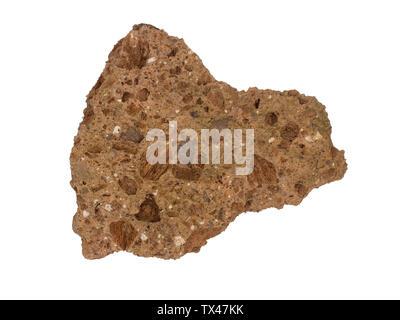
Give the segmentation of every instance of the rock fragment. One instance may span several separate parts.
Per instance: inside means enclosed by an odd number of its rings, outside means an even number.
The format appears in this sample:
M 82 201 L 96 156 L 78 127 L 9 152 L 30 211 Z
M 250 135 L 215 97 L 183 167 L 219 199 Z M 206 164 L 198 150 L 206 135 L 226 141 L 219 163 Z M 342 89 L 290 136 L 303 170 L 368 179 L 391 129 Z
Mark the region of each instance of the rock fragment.
M 71 184 L 77 195 L 78 210 L 73 221 L 73 230 L 81 236 L 83 253 L 86 258 L 95 259 L 123 250 L 145 257 L 157 257 L 165 259 L 177 259 L 189 252 L 198 252 L 208 239 L 221 233 L 241 212 L 258 211 L 271 207 L 282 208 L 285 204 L 298 205 L 311 190 L 325 184 L 342 178 L 347 168 L 343 152 L 334 147 L 331 140 L 331 126 L 324 106 L 313 97 L 301 94 L 295 90 L 281 92 L 251 88 L 246 91 L 239 91 L 220 81 L 215 80 L 196 54 L 189 49 L 183 40 L 170 36 L 165 32 L 149 25 L 141 24 L 133 27 L 127 36 L 118 42 L 110 54 L 104 70 L 87 97 L 87 105 L 70 157 L 72 176 Z M 175 120 L 179 129 L 189 128 L 197 132 L 206 129 L 254 130 L 254 170 L 248 175 L 236 175 L 235 164 L 174 163 L 150 164 L 145 156 L 151 142 L 146 139 L 147 132 L 155 128 L 162 130 L 170 141 L 169 124 Z M 172 147 L 169 143 L 165 152 L 168 156 Z M 185 142 L 179 141 L 179 149 Z

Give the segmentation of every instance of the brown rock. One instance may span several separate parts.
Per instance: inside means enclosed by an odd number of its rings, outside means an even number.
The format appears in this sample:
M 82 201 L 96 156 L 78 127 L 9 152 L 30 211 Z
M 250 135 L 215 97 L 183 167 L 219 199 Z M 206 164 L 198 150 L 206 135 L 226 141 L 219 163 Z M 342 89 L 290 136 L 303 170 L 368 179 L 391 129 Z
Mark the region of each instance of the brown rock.
M 112 222 L 109 227 L 111 236 L 119 247 L 123 250 L 126 250 L 131 245 L 135 238 L 137 234 L 137 233 L 129 222 L 121 220 L 116 222 Z
M 220 233 L 243 211 L 258 211 L 270 207 L 281 208 L 286 204 L 297 205 L 314 188 L 342 178 L 347 168 L 343 152 L 333 146 L 330 138 L 331 128 L 324 106 L 313 97 L 301 94 L 295 90 L 282 92 L 252 88 L 246 91 L 238 91 L 224 82 L 216 81 L 202 63 L 199 57 L 189 49 L 183 41 L 149 25 L 139 24 L 127 36 L 118 42 L 110 54 L 104 70 L 87 98 L 87 105 L 71 154 L 72 186 L 77 194 L 78 210 L 73 221 L 73 230 L 81 236 L 84 256 L 90 259 L 100 258 L 117 251 L 125 250 L 144 257 L 154 256 L 166 259 L 176 259 L 189 252 L 197 252 L 210 238 Z M 179 130 L 190 128 L 198 132 L 202 129 L 255 129 L 254 170 L 249 176 L 235 175 L 235 164 L 160 164 L 150 165 L 146 159 L 146 151 L 151 142 L 145 141 L 146 134 L 153 128 L 163 129 L 168 139 L 168 121 L 177 121 Z
M 144 201 L 140 206 L 140 208 L 139 212 L 135 216 L 137 220 L 141 221 L 155 223 L 153 222 L 157 222 L 161 221 L 159 212 L 160 212 L 159 208 L 157 204 L 154 199 L 153 195 L 147 195 L 145 200 Z
M 132 127 L 128 127 L 128 129 L 122 135 L 123 138 L 129 141 L 135 142 L 136 143 L 140 143 L 143 139 L 144 138 L 143 136 L 136 128 Z
M 137 185 L 135 181 L 135 180 L 132 179 L 127 177 L 128 176 L 124 176 L 120 181 L 119 179 L 119 185 L 122 190 L 124 190 L 127 195 L 135 195 L 137 191 Z

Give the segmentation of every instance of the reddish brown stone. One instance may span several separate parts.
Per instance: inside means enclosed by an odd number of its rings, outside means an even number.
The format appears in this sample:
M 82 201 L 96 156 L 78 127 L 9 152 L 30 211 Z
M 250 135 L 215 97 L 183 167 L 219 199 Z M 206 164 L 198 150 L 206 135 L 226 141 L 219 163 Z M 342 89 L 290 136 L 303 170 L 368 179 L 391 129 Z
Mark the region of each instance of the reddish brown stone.
M 170 36 L 165 32 L 149 25 L 141 24 L 135 26 L 127 36 L 118 42 L 110 54 L 105 69 L 87 97 L 87 106 L 71 153 L 72 185 L 77 194 L 78 210 L 73 220 L 73 230 L 81 236 L 84 256 L 90 259 L 100 258 L 117 251 L 125 250 L 144 257 L 154 256 L 166 259 L 176 259 L 189 252 L 197 252 L 210 238 L 220 233 L 243 211 L 259 211 L 269 207 L 281 208 L 286 204 L 296 205 L 315 188 L 343 177 L 347 167 L 343 152 L 333 146 L 330 138 L 331 128 L 324 106 L 313 97 L 291 90 L 282 92 L 252 88 L 246 91 L 238 91 L 226 83 L 215 80 L 202 63 L 199 57 L 188 48 L 183 40 Z M 150 165 L 146 160 L 146 150 L 150 144 L 145 138 L 148 131 L 154 128 L 162 129 L 168 136 L 168 123 L 172 120 L 177 121 L 179 130 L 190 128 L 198 132 L 202 129 L 255 129 L 255 169 L 249 176 L 236 176 L 233 165 L 163 164 Z

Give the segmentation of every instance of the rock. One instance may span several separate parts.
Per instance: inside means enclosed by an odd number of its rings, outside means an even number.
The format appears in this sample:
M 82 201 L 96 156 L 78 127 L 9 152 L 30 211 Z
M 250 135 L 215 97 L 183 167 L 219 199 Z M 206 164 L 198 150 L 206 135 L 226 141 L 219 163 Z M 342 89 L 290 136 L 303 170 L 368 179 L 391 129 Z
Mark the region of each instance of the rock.
M 271 207 L 282 208 L 285 204 L 298 205 L 311 190 L 329 182 L 342 178 L 347 168 L 343 152 L 333 146 L 331 140 L 331 126 L 324 106 L 313 97 L 303 95 L 294 90 L 281 92 L 251 88 L 246 91 L 238 91 L 227 84 L 214 79 L 196 54 L 187 47 L 183 40 L 170 36 L 165 32 L 149 25 L 135 25 L 127 36 L 118 42 L 110 54 L 104 70 L 87 98 L 87 105 L 71 154 L 72 186 L 77 194 L 78 210 L 74 217 L 73 230 L 81 236 L 84 257 L 91 259 L 100 258 L 117 251 L 125 250 L 140 256 L 176 259 L 189 252 L 196 252 L 211 238 L 222 232 L 241 212 L 258 211 Z M 204 129 L 254 129 L 254 170 L 248 175 L 236 175 L 236 164 L 184 164 L 180 163 L 150 164 L 146 158 L 146 150 L 152 144 L 145 136 L 153 127 L 163 130 L 169 140 L 169 121 L 176 121 L 178 129 L 189 128 L 199 133 Z

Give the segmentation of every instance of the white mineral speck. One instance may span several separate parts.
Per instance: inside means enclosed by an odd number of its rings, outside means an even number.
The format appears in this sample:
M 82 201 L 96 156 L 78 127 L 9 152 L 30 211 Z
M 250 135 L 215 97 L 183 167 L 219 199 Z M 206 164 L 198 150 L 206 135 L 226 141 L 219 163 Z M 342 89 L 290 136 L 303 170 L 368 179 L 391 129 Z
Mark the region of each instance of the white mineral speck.
M 121 131 L 121 130 L 120 126 L 115 126 L 114 131 L 113 129 L 113 134 L 116 135 L 120 133 Z
M 142 241 L 146 241 L 148 238 L 143 232 L 140 237 L 140 238 Z
M 104 208 L 104 209 L 109 212 L 113 209 L 112 208 L 110 204 L 106 204 Z
M 149 64 L 155 61 L 156 61 L 156 57 L 152 57 L 148 59 L 147 62 Z
M 315 140 L 319 140 L 319 139 L 323 138 L 321 134 L 317 131 L 317 132 L 314 137 Z
M 275 139 L 276 138 L 272 137 L 268 140 L 269 143 L 273 143 L 271 142 L 275 141 Z
M 85 217 L 85 218 L 89 216 L 91 214 L 86 210 L 84 210 L 83 213 L 83 217 Z
M 175 236 L 174 241 L 176 246 L 181 246 L 186 242 L 184 238 L 180 236 Z

